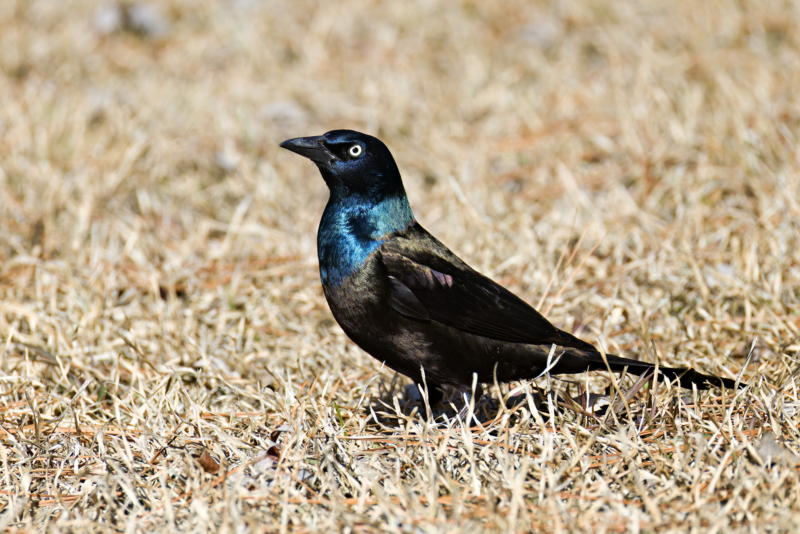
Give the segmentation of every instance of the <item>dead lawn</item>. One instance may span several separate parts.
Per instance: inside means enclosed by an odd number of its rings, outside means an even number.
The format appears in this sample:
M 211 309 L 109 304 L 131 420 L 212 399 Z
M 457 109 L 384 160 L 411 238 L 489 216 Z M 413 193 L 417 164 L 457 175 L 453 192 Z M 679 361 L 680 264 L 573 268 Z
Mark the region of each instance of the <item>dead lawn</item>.
M 791 532 L 800 524 L 798 353 L 800 346 L 800 6 L 787 2 L 649 2 L 582 0 L 554 2 L 341 1 L 165 0 L 151 37 L 124 19 L 118 31 L 102 33 L 109 7 L 93 1 L 2 0 L 0 8 L 0 525 L 5 531 L 219 532 Z M 497 408 L 513 389 L 547 388 L 548 381 L 492 388 L 496 406 L 471 428 L 423 418 L 407 402 L 405 384 L 349 342 L 330 316 L 318 280 L 314 234 L 328 193 L 313 165 L 277 148 L 280 140 L 348 127 L 378 135 L 390 146 L 401 168 L 414 210 L 421 223 L 473 265 L 536 305 L 557 325 L 614 352 L 671 365 L 685 364 L 747 383 L 741 391 L 695 392 L 645 386 L 627 405 L 617 400 L 608 416 L 598 417 L 575 405 L 541 414 L 526 400 L 513 409 Z M 606 391 L 609 375 L 598 373 L 548 382 L 557 392 Z

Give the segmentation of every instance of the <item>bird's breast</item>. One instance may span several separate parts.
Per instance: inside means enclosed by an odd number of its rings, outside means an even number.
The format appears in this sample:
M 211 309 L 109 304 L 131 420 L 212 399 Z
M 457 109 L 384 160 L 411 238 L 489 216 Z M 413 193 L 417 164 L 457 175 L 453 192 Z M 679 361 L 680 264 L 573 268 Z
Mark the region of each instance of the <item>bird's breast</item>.
M 330 233 L 321 231 L 318 241 L 318 255 L 320 270 L 320 275 L 323 286 L 337 286 L 363 269 L 370 258 L 381 245 L 383 241 L 365 240 L 347 232 Z
M 382 336 L 386 333 L 381 326 L 391 310 L 385 305 L 387 298 L 387 290 L 380 282 L 380 277 L 376 276 L 377 264 L 378 260 L 374 252 L 359 266 L 346 276 L 340 279 L 336 284 L 323 282 L 323 290 L 330 308 L 336 320 L 349 336 L 354 339 L 359 338 L 359 333 L 369 329 L 372 336 Z
M 401 197 L 386 198 L 376 203 L 351 198 L 343 199 L 332 196 L 323 214 L 318 233 L 318 253 L 322 286 L 336 286 L 362 269 L 368 260 L 384 242 L 392 234 L 415 223 L 406 198 L 403 194 Z

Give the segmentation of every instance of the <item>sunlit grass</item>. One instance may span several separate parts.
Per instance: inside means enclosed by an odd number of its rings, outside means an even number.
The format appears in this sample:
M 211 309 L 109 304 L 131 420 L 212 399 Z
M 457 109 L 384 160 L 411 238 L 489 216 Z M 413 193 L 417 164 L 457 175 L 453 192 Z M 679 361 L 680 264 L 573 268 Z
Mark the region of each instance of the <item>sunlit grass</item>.
M 102 35 L 97 26 L 98 2 L 0 1 L 0 527 L 10 530 L 189 531 L 379 532 L 792 531 L 800 521 L 797 375 L 800 326 L 800 131 L 798 11 L 778 3 L 606 2 L 527 3 L 166 1 L 158 5 L 168 29 L 154 36 L 123 30 Z M 562 397 L 609 391 L 613 408 L 601 416 L 564 398 L 559 409 L 531 410 L 547 382 L 489 387 L 492 402 L 477 405 L 481 425 L 462 427 L 452 417 L 427 421 L 424 407 L 407 404 L 406 383 L 350 343 L 331 317 L 318 282 L 315 229 L 328 195 L 314 166 L 277 148 L 281 140 L 338 128 L 354 128 L 383 138 L 400 166 L 415 214 L 423 225 L 472 265 L 507 286 L 558 325 L 611 352 L 672 366 L 685 365 L 747 383 L 745 390 L 699 392 L 642 384 L 626 408 L 603 372 L 549 380 Z M 624 377 L 618 386 L 629 393 L 636 378 Z

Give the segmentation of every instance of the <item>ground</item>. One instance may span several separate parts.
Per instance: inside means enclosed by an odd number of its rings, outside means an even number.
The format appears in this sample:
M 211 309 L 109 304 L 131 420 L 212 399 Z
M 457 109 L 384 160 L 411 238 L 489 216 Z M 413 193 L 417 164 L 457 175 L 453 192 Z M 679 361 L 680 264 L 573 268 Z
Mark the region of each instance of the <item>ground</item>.
M 32 0 L 2 0 L 0 9 L 0 528 L 12 531 L 514 532 L 788 532 L 800 525 L 798 354 L 800 347 L 800 8 L 791 2 L 572 0 L 565 2 L 167 0 L 153 3 Z M 282 140 L 340 128 L 357 129 L 381 137 L 396 155 L 417 220 L 472 265 L 510 288 L 560 327 L 611 352 L 742 380 L 740 391 L 687 391 L 601 372 L 488 388 L 479 423 L 427 419 L 406 388 L 407 383 L 349 342 L 326 308 L 318 277 L 314 234 L 328 193 L 313 164 L 277 147 Z M 612 406 L 603 416 L 568 400 L 583 390 L 601 393 Z

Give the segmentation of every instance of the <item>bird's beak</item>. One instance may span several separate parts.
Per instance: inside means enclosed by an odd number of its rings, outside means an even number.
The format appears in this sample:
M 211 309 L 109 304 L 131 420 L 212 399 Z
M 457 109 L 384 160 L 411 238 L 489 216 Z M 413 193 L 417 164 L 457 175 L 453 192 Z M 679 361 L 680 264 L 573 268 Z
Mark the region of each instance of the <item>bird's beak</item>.
M 287 149 L 311 160 L 317 163 L 325 166 L 329 166 L 331 162 L 338 158 L 323 144 L 321 135 L 313 137 L 305 137 L 289 139 L 281 143 L 280 147 Z

